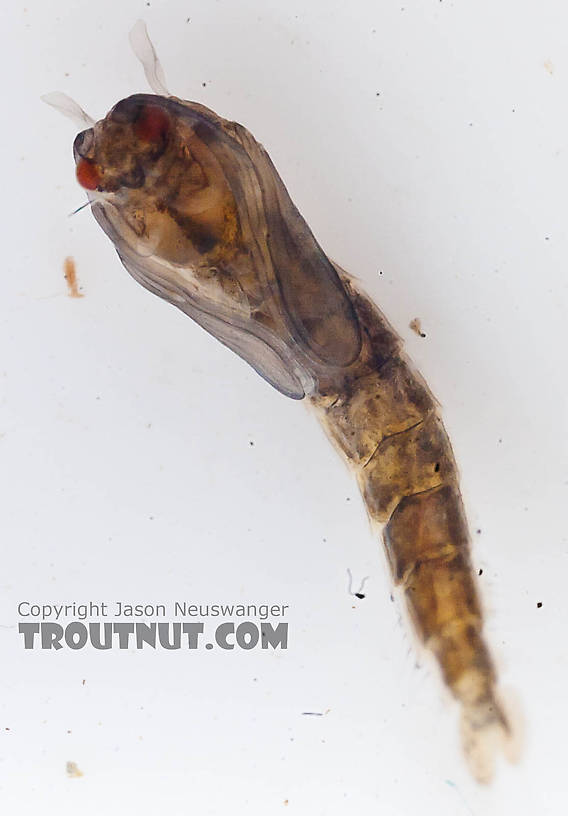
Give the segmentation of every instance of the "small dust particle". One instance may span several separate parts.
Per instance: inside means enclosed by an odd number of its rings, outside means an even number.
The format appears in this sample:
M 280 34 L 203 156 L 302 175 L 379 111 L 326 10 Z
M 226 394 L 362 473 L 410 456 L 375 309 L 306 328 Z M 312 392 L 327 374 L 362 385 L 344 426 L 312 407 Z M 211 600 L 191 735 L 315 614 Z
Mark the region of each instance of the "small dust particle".
M 481 567 L 478 571 L 478 576 L 481 576 L 483 574 L 483 570 Z
M 422 331 L 421 322 L 419 318 L 415 318 L 409 322 L 409 328 L 416 333 L 419 337 L 425 338 L 426 334 Z
M 542 602 L 537 602 L 537 608 L 542 608 Z
M 482 531 L 479 527 L 476 531 L 476 534 L 480 535 Z
M 86 682 L 86 679 L 83 679 L 82 681 L 82 685 L 84 686 Z
M 79 291 L 75 263 L 73 257 L 66 257 L 64 263 L 64 274 L 67 284 L 69 297 L 76 298 L 80 298 L 84 296 Z
M 249 444 L 251 447 L 254 446 L 254 441 L 249 441 Z
M 365 594 L 359 592 L 355 592 L 357 593 L 354 593 L 355 597 L 356 597 L 361 600 L 365 598 L 366 597 Z
M 79 768 L 75 762 L 71 761 L 67 761 L 66 766 L 66 773 L 69 778 L 78 778 L 83 776 L 83 772 Z
M 206 87 L 206 82 L 202 82 L 202 87 L 206 88 L 204 87 Z
M 554 73 L 554 66 L 551 60 L 545 60 L 543 64 L 545 70 L 551 75 L 555 74 Z

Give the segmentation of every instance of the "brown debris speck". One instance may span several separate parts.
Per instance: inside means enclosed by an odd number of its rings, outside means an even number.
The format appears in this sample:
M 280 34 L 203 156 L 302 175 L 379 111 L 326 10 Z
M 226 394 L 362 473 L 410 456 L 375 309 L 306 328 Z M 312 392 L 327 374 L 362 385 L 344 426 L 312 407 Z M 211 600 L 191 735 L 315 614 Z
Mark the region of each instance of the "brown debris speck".
M 69 778 L 78 778 L 83 776 L 83 772 L 79 768 L 76 763 L 72 761 L 68 761 L 66 764 L 66 773 Z
M 545 69 L 551 75 L 555 74 L 554 73 L 554 66 L 551 60 L 545 60 L 543 64 Z
M 426 334 L 422 331 L 421 322 L 419 318 L 415 318 L 409 322 L 409 328 L 416 333 L 419 337 L 425 338 Z
M 67 257 L 64 262 L 64 276 L 67 282 L 69 296 L 73 298 L 79 298 L 83 297 L 83 294 L 79 292 L 75 263 L 73 257 Z

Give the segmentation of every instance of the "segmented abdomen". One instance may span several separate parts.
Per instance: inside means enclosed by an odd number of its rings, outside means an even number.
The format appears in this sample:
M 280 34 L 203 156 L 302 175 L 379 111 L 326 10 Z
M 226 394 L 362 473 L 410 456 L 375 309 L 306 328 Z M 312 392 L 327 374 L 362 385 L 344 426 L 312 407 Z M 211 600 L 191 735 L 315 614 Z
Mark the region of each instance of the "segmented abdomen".
M 482 780 L 490 775 L 489 758 L 481 745 L 481 733 L 493 726 L 507 731 L 507 723 L 494 697 L 495 673 L 482 634 L 482 615 L 470 559 L 468 530 L 458 484 L 458 473 L 449 440 L 439 415 L 438 406 L 422 379 L 401 354 L 399 339 L 376 307 L 356 290 L 344 272 L 342 277 L 355 306 L 363 330 L 364 346 L 359 362 L 350 369 L 339 387 L 324 387 L 312 399 L 324 427 L 354 469 L 371 519 L 383 525 L 383 541 L 395 584 L 401 587 L 419 638 L 436 657 L 447 685 L 462 704 L 464 740 L 475 774 Z

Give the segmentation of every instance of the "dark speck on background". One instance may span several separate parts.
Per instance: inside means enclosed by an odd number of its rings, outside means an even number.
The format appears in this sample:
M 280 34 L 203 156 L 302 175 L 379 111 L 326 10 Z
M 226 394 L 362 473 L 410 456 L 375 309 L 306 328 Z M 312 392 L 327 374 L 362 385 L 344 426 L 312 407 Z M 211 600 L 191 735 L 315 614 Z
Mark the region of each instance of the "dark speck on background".
M 542 604 L 543 606 L 542 602 L 537 602 L 537 608 L 542 608 Z

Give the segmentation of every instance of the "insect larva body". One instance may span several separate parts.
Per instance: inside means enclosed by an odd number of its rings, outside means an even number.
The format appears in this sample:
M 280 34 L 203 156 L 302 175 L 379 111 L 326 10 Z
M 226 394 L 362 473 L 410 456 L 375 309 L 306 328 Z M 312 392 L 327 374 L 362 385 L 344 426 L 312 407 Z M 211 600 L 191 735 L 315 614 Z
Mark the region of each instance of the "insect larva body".
M 354 469 L 371 519 L 384 526 L 384 542 L 395 584 L 401 588 L 420 639 L 435 656 L 450 689 L 462 705 L 465 747 L 475 774 L 482 780 L 490 776 L 493 754 L 490 739 L 508 732 L 507 722 L 495 698 L 495 673 L 482 636 L 482 617 L 469 557 L 469 541 L 453 454 L 433 396 L 401 352 L 401 341 L 372 302 L 359 291 L 348 276 L 328 259 L 295 206 L 265 150 L 243 126 L 223 119 L 203 106 L 164 95 L 163 75 L 144 29 L 135 48 L 147 56 L 146 72 L 157 94 L 137 94 L 117 103 L 105 118 L 96 123 L 75 104 L 58 96 L 55 104 L 89 126 L 76 137 L 74 145 L 77 178 L 89 196 L 95 218 L 112 241 L 124 266 L 141 285 L 178 307 L 253 366 L 272 386 L 293 399 L 308 398 L 329 434 Z
M 465 750 L 475 775 L 482 781 L 491 777 L 493 760 L 490 740 L 508 735 L 509 726 L 495 695 L 496 674 L 482 635 L 482 614 L 470 558 L 470 543 L 451 445 L 439 415 L 437 404 L 420 376 L 400 352 L 400 341 L 377 308 L 341 273 L 363 329 L 363 351 L 338 392 L 330 390 L 311 398 L 322 425 L 354 470 L 371 520 L 383 526 L 383 540 L 394 583 L 402 590 L 406 606 L 421 642 L 436 658 L 445 681 L 462 706 L 462 731 Z

